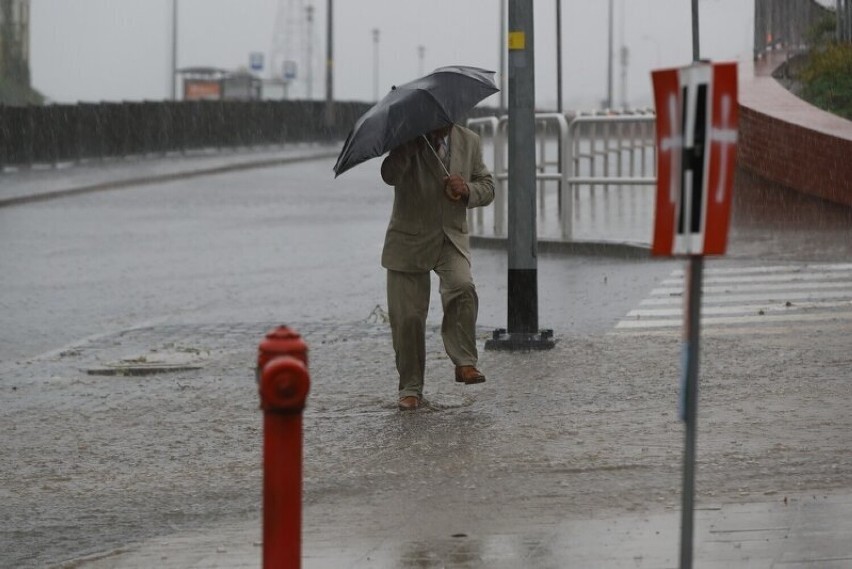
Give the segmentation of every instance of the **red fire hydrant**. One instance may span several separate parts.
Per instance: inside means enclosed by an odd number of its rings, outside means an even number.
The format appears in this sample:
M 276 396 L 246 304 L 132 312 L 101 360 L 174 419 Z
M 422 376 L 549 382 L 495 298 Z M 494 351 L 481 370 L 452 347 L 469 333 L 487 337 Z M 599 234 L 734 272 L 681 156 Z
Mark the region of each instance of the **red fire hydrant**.
M 303 435 L 302 418 L 310 385 L 307 363 L 307 346 L 299 334 L 284 325 L 269 332 L 259 346 L 257 370 L 259 381 L 260 406 L 264 413 L 263 538 L 263 568 L 268 569 L 299 569 L 301 564 L 302 458 Z

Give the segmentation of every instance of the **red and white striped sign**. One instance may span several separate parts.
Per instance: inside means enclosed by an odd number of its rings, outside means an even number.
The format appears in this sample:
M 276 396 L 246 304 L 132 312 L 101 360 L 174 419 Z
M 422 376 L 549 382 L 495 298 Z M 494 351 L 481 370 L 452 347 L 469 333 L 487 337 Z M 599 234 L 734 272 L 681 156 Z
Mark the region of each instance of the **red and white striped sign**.
M 737 68 L 735 63 L 696 63 L 686 67 L 652 72 L 656 109 L 657 153 L 657 188 L 656 215 L 652 253 L 658 256 L 687 255 L 721 255 L 726 249 L 734 171 L 735 167 L 738 117 L 737 88 Z

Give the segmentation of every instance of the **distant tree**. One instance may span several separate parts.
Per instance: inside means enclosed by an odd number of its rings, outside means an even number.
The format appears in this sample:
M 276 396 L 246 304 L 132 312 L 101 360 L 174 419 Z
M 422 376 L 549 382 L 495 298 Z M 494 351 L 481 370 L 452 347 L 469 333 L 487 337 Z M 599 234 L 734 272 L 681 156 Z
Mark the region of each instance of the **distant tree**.
M 801 72 L 800 79 L 803 85 L 802 96 L 808 101 L 818 107 L 852 120 L 852 44 L 831 42 L 810 52 L 807 62 Z
M 835 15 L 831 14 L 816 21 L 805 34 L 809 50 L 791 69 L 792 77 L 798 86 L 795 90 L 803 99 L 824 110 L 852 120 L 852 44 L 837 41 L 837 21 Z
M 812 49 L 819 49 L 834 41 L 836 34 L 836 20 L 835 15 L 827 14 L 815 22 L 805 33 L 805 39 L 808 46 Z

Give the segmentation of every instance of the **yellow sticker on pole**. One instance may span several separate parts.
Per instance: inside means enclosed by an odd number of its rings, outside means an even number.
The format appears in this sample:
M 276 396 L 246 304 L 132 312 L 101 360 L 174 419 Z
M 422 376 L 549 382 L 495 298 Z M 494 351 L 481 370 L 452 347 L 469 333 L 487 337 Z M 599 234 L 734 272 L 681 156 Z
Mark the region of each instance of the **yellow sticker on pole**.
M 508 34 L 508 50 L 521 50 L 525 49 L 525 32 L 521 31 L 510 31 Z

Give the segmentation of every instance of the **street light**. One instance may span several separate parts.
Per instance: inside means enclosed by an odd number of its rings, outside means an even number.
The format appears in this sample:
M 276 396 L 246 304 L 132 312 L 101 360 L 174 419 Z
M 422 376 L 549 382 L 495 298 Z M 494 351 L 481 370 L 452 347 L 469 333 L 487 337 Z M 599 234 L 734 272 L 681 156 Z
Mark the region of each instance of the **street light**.
M 507 9 L 506 0 L 498 0 L 500 4 L 500 19 L 499 42 L 499 63 L 500 69 L 499 74 L 500 80 L 500 106 L 499 113 L 501 116 L 506 112 L 507 106 L 507 73 L 506 62 L 507 40 Z
M 417 49 L 418 51 L 419 63 L 418 72 L 418 76 L 424 76 L 424 64 L 425 46 L 419 45 Z
M 608 11 L 608 44 L 607 67 L 607 92 L 606 105 L 607 109 L 612 109 L 613 105 L 613 22 L 613 0 L 609 0 Z
M 327 0 L 326 17 L 326 96 L 325 123 L 326 127 L 330 129 L 335 123 L 335 113 L 333 93 L 333 62 L 334 58 L 333 53 L 333 0 Z
M 374 51 L 374 88 L 373 97 L 374 101 L 378 101 L 379 97 L 379 41 L 380 31 L 378 28 L 374 28 L 372 32 Z
M 178 0 L 173 0 L 172 36 L 172 49 L 171 80 L 171 100 L 177 100 L 177 90 L 176 86 L 177 80 L 177 56 L 178 24 Z
M 313 38 L 314 5 L 308 5 L 306 8 L 307 34 L 307 46 L 306 93 L 307 100 L 312 100 L 313 76 Z

